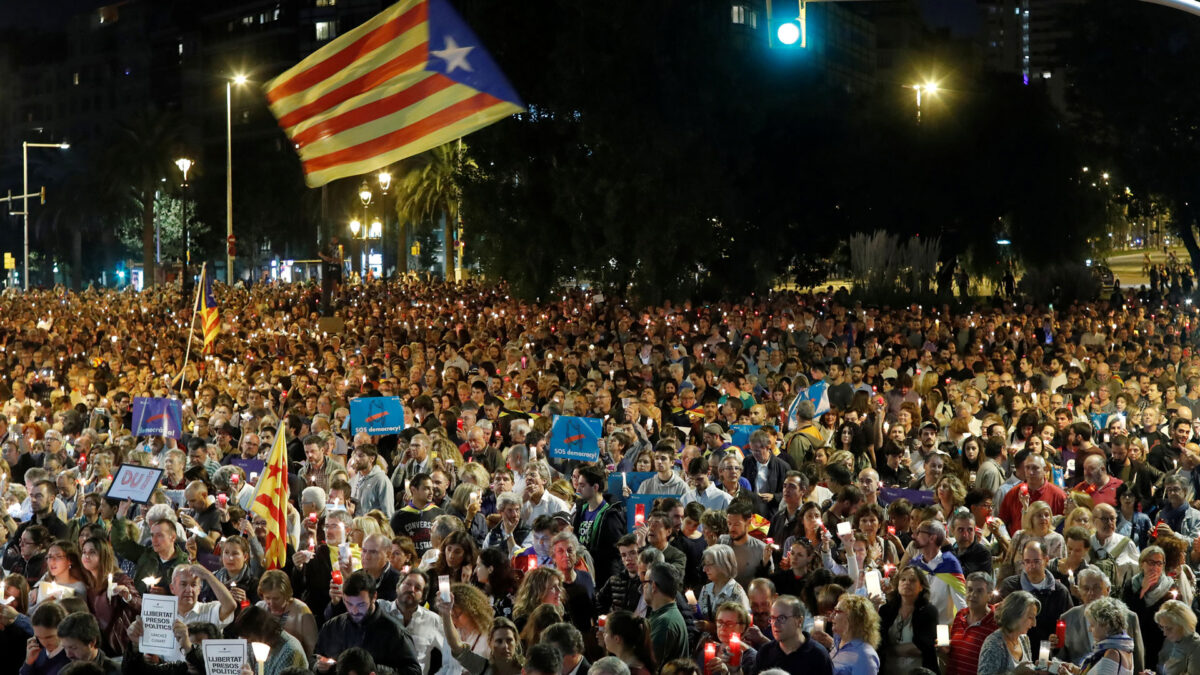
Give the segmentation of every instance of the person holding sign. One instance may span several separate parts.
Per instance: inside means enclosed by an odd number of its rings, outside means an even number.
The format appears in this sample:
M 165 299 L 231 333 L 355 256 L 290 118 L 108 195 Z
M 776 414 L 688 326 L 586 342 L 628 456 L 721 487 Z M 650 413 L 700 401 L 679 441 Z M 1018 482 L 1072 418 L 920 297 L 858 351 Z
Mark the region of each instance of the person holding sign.
M 112 527 L 112 547 L 116 553 L 127 560 L 135 561 L 135 571 L 133 577 L 140 593 L 152 592 L 152 588 L 156 587 L 161 591 L 170 580 L 176 567 L 189 563 L 187 553 L 177 545 L 177 533 L 175 521 L 163 520 L 150 525 L 151 543 L 149 547 L 138 544 L 130 535 L 131 523 L 127 519 L 132 502 L 126 500 L 120 506 Z M 156 580 L 154 584 L 147 584 L 147 580 Z
M 178 566 L 173 571 L 170 586 L 171 593 L 178 598 L 178 615 L 184 623 L 208 622 L 223 628 L 230 623 L 237 608 L 237 604 L 228 588 L 218 580 L 212 572 L 200 565 L 191 564 Z M 198 602 L 202 586 L 205 582 L 218 599 L 212 602 Z

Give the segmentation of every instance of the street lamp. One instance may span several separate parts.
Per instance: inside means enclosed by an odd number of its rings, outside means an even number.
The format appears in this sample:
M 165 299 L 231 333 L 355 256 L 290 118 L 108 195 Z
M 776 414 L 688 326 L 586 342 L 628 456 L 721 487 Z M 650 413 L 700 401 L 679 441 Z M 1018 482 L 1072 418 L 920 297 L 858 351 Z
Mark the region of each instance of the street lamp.
M 226 210 L 227 222 L 227 283 L 231 286 L 234 282 L 234 272 L 232 198 L 232 116 L 231 110 L 232 90 L 232 84 L 243 85 L 248 81 L 244 74 L 236 74 L 232 79 L 226 82 L 227 95 L 226 99 L 227 105 L 226 127 L 227 133 L 227 175 L 226 188 L 227 206 Z
M 191 287 L 191 276 L 187 274 L 187 269 L 188 265 L 192 264 L 192 232 L 187 222 L 187 173 L 196 163 L 186 157 L 181 157 L 175 161 L 175 165 L 184 175 L 184 204 L 182 208 L 184 220 L 184 273 L 181 278 L 180 282 L 180 286 L 186 290 Z
M 29 213 L 28 198 L 29 194 L 28 183 L 28 148 L 57 148 L 65 150 L 70 148 L 69 143 L 40 143 L 22 142 L 23 154 L 23 177 L 22 204 L 24 252 L 23 269 L 23 290 L 27 291 L 29 286 Z
M 927 96 L 936 96 L 939 90 L 939 85 L 935 82 L 930 81 L 923 84 L 915 84 L 910 87 L 915 90 L 916 94 L 917 118 L 917 122 L 920 123 L 922 115 L 922 95 L 923 91 Z

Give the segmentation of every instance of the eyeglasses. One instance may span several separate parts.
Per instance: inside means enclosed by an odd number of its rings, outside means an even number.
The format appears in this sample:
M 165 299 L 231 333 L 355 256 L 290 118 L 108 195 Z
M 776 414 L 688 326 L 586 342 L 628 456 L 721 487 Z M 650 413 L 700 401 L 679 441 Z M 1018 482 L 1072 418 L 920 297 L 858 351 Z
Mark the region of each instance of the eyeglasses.
M 1164 567 L 1164 561 L 1160 560 L 1145 560 L 1142 564 L 1153 567 Z
M 740 627 L 744 625 L 741 621 L 717 621 L 716 624 L 718 628 L 735 629 Z
M 789 619 L 796 618 L 794 615 L 771 615 L 769 621 L 773 624 L 780 623 Z

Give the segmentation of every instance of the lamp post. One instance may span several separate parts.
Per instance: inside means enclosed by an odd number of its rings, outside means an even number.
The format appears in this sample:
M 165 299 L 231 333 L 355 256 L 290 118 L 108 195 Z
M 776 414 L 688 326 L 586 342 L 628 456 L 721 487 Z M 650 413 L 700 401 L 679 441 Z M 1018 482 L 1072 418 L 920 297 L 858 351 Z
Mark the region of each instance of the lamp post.
M 915 90 L 916 98 L 917 122 L 920 125 L 922 118 L 922 95 L 923 91 L 927 96 L 933 96 L 937 94 L 939 90 L 937 83 L 931 82 L 927 82 L 923 84 L 915 84 L 910 86 Z
M 230 80 L 226 82 L 227 95 L 226 99 L 227 105 L 226 125 L 227 135 L 227 173 L 226 190 L 227 206 L 226 210 L 227 222 L 227 283 L 231 286 L 234 282 L 233 230 L 232 201 L 232 115 L 231 111 L 232 89 L 232 84 L 242 85 L 247 82 L 247 77 L 243 74 L 237 74 Z
M 377 179 L 381 189 L 381 204 L 383 211 L 382 221 L 379 235 L 381 248 L 381 277 L 385 275 L 387 268 L 387 256 L 388 246 L 386 242 L 382 237 L 382 229 L 386 226 L 386 222 L 388 215 L 387 203 L 383 198 L 387 196 L 391 181 L 391 176 L 388 171 L 384 170 L 377 173 Z M 402 250 L 405 244 L 401 242 L 399 248 Z
M 361 226 L 366 227 L 369 220 L 369 206 L 372 202 L 373 198 L 373 194 L 367 181 L 364 179 L 361 184 L 358 195 L 363 206 L 364 212 L 364 217 Z M 363 232 L 359 245 L 359 267 L 360 277 L 365 279 L 369 263 L 369 250 L 364 254 L 364 247 L 368 245 L 362 243 L 367 240 L 369 235 L 369 228 Z
M 190 228 L 187 216 L 187 206 L 188 172 L 194 164 L 193 160 L 186 158 L 178 158 L 175 163 L 182 173 L 183 178 L 182 187 L 184 193 L 182 207 L 182 220 L 185 243 L 185 254 L 182 269 L 181 287 L 186 291 L 190 286 L 189 266 L 190 262 Z
M 28 198 L 29 194 L 28 183 L 28 148 L 57 148 L 65 150 L 70 147 L 68 143 L 40 143 L 22 142 L 23 154 L 23 183 L 22 196 L 23 236 L 23 290 L 27 291 L 29 286 L 29 213 Z

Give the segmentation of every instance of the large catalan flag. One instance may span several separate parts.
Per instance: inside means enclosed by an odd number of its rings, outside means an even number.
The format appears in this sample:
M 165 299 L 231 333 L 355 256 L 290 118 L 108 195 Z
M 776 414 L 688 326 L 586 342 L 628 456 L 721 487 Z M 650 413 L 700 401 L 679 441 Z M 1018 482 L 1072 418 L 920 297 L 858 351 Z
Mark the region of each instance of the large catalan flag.
M 453 140 L 525 109 L 506 79 L 470 29 L 445 0 L 403 0 L 328 44 L 264 86 L 269 107 L 299 151 L 308 186 L 316 187 L 336 179 L 366 173 Z
M 220 330 L 220 317 L 213 290 L 213 279 L 207 272 L 207 267 L 203 266 L 201 272 L 200 285 L 201 291 L 197 298 L 198 305 L 197 310 L 199 314 L 204 338 L 203 352 L 207 354 L 213 353 L 215 346 L 215 342 Z
M 251 508 L 252 512 L 262 516 L 267 522 L 267 531 L 264 561 L 268 569 L 281 569 L 285 564 L 288 539 L 288 531 L 286 519 L 289 490 L 285 434 L 282 429 L 276 436 L 255 493 Z

